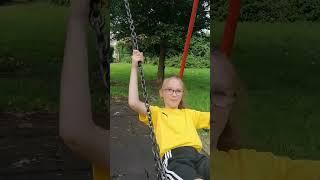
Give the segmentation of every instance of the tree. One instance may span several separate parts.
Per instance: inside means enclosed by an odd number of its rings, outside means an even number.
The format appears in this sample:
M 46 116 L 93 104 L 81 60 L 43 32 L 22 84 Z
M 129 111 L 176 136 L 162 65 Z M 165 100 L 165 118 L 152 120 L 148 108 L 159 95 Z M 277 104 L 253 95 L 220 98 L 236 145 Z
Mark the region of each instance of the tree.
M 136 28 L 135 30 L 139 38 L 139 49 L 146 52 L 159 55 L 159 60 L 157 80 L 158 83 L 162 82 L 164 77 L 165 59 L 169 48 L 171 47 L 183 49 L 184 42 L 187 31 L 192 8 L 193 0 L 182 0 L 184 1 L 168 0 L 164 1 L 158 0 L 129 0 L 131 12 L 134 24 Z M 123 1 L 113 1 L 111 4 L 110 14 L 111 22 L 111 30 L 117 39 L 128 37 L 131 33 L 129 28 L 125 6 Z M 199 2 L 195 24 L 194 28 L 194 32 L 203 29 L 208 28 L 210 24 L 209 19 L 209 0 L 199 0 Z
M 0 0 L 0 5 L 5 5 L 5 4 L 13 2 L 13 0 Z

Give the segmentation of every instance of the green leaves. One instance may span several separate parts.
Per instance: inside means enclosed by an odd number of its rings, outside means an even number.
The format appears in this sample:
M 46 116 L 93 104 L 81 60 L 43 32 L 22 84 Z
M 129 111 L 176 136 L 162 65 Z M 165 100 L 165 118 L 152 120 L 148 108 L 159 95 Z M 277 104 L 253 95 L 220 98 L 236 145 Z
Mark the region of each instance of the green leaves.
M 241 10 L 240 21 L 268 22 L 290 22 L 303 20 L 312 21 L 320 21 L 320 2 L 317 0 L 241 0 Z M 212 9 L 213 21 L 224 21 L 228 12 L 228 1 L 220 0 L 215 0 Z
M 166 1 L 152 0 L 148 1 L 142 0 L 129 0 L 130 8 L 137 35 L 143 35 L 143 38 L 139 38 L 139 46 L 142 51 L 155 55 L 159 53 L 159 47 L 160 39 L 166 40 L 168 49 L 172 47 L 182 49 L 187 32 L 193 2 L 192 0 L 184 1 L 176 1 L 172 0 Z M 127 19 L 124 3 L 123 1 L 119 1 L 111 3 L 111 31 L 115 34 L 115 38 L 118 40 L 130 36 L 130 31 Z M 195 22 L 194 32 L 204 28 L 208 28 L 209 24 L 209 18 L 203 14 L 207 13 L 206 7 L 209 4 L 207 0 L 200 0 L 197 13 L 198 15 Z

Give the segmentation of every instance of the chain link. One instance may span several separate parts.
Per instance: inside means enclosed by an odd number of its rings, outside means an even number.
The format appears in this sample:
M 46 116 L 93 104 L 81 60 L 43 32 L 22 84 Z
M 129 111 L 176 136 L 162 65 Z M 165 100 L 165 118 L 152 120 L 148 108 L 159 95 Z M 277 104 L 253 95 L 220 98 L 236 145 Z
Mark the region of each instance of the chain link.
M 139 48 L 138 47 L 137 36 L 135 30 L 135 26 L 134 26 L 132 17 L 129 4 L 128 0 L 124 0 L 125 4 L 126 11 L 127 13 L 128 19 L 130 26 L 132 41 L 133 49 L 134 49 L 138 50 Z
M 152 142 L 152 150 L 154 157 L 155 163 L 156 161 L 155 167 L 158 173 L 158 175 L 157 173 L 158 179 L 165 180 L 167 179 L 165 175 L 164 167 L 163 166 L 159 153 L 159 145 L 157 144 L 153 128 L 152 119 L 149 102 L 148 101 L 148 97 L 145 80 L 144 76 L 143 69 L 140 63 L 139 64 L 139 69 L 141 80 L 141 84 L 143 91 L 143 96 L 145 100 L 144 102 L 147 109 L 148 124 L 149 132 L 150 132 L 149 136 Z
M 101 0 L 91 0 L 90 3 L 90 11 L 89 18 L 90 24 L 95 33 L 96 37 L 98 56 L 100 63 L 99 61 L 99 66 L 101 77 L 102 75 L 102 80 L 106 90 L 105 94 L 106 98 L 105 100 L 106 110 L 107 119 L 109 119 L 110 110 L 109 106 L 110 98 L 110 89 L 109 85 L 110 75 L 110 69 L 109 50 L 110 46 L 109 39 L 105 36 L 104 32 L 104 28 L 105 24 L 104 18 L 102 15 L 102 4 Z
M 150 138 L 152 142 L 152 150 L 154 157 L 155 162 L 156 162 L 155 166 L 157 173 L 157 175 L 158 179 L 163 180 L 167 180 L 167 176 L 165 175 L 164 166 L 161 160 L 159 153 L 159 145 L 157 144 L 152 122 L 152 118 L 151 114 L 150 107 L 148 100 L 148 96 L 147 91 L 143 68 L 140 61 L 138 64 L 139 73 L 140 71 L 141 84 L 143 92 L 143 96 L 145 100 L 144 102 L 147 109 L 148 125 L 150 134 L 149 135 Z M 129 23 L 130 24 L 131 36 L 132 41 L 133 49 L 138 50 L 138 46 L 137 37 L 135 31 L 135 26 L 134 26 L 132 17 L 130 9 L 128 0 L 124 0 L 127 14 Z

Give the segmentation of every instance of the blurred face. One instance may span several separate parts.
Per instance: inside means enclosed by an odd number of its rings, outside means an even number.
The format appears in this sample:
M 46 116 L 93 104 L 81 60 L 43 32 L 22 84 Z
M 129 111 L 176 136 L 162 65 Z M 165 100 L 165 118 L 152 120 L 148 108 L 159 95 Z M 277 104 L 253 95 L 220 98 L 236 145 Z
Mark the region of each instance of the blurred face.
M 165 80 L 161 89 L 160 90 L 160 97 L 162 97 L 166 108 L 178 108 L 180 102 L 181 102 L 183 95 L 184 91 L 182 83 L 179 79 L 175 78 L 171 78 Z

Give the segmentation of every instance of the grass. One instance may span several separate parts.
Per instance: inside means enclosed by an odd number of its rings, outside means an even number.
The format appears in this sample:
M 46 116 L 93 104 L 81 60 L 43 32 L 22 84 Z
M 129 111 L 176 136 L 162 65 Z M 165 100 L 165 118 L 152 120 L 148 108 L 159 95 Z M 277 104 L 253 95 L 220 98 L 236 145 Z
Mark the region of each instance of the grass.
M 4 6 L 0 6 L 0 24 L 2 24 L 0 31 L 0 81 L 1 85 L 0 92 L 0 111 L 35 111 L 39 110 L 58 111 L 60 73 L 62 62 L 65 39 L 66 22 L 68 14 L 68 8 L 64 7 L 60 7 L 44 2 L 38 2 L 34 3 L 28 3 L 16 5 Z M 94 95 L 93 102 L 93 110 L 102 111 L 103 103 L 99 103 L 103 93 L 103 88 L 99 79 L 92 77 L 91 82 L 93 90 L 98 89 Z M 91 73 L 98 70 L 96 59 L 94 39 L 90 30 L 89 46 L 90 68 Z
M 50 5 L 46 3 L 35 3 L 31 5 L 29 4 L 6 6 L 1 7 L 0 16 L 0 21 L 2 25 L 1 31 L 0 46 L 5 48 L 0 48 L 0 55 L 11 55 L 19 59 L 23 59 L 26 63 L 30 62 L 47 63 L 49 59 L 62 54 L 64 46 L 66 21 L 66 12 L 67 8 Z
M 232 59 L 241 78 L 245 83 L 248 89 L 249 99 L 249 112 L 247 115 L 247 119 L 242 122 L 241 129 L 248 141 L 247 147 L 255 148 L 260 151 L 270 151 L 279 155 L 286 155 L 292 158 L 305 158 L 320 159 L 320 131 L 318 131 L 320 114 L 318 110 L 320 99 L 320 86 L 318 78 L 320 75 L 319 67 L 320 69 L 320 36 L 316 36 L 320 29 L 320 23 L 299 22 L 287 24 L 253 23 L 240 23 L 238 26 Z M 215 37 L 215 44 L 219 44 L 222 36 L 223 23 L 217 23 L 213 37 Z
M 0 7 L 0 23 L 2 25 L 0 36 L 0 47 L 1 70 L 1 74 L 5 74 L 0 79 L 2 88 L 0 88 L 0 108 L 4 111 L 26 111 L 50 108 L 56 110 L 58 97 L 58 87 L 59 65 L 62 56 L 64 44 L 64 35 L 66 19 L 66 8 L 54 7 L 44 3 L 36 3 L 34 4 L 25 4 L 6 6 Z M 13 63 L 7 65 L 8 58 L 11 58 Z M 23 62 L 23 65 L 18 65 L 14 62 Z
M 210 110 L 210 77 L 209 73 L 210 69 L 186 69 L 184 73 L 183 79 L 187 89 L 186 103 L 189 107 L 194 108 L 199 110 L 208 111 Z M 130 71 L 131 64 L 119 63 L 111 64 L 111 93 L 112 97 L 128 97 L 128 87 L 129 83 Z M 148 94 L 150 95 L 150 99 L 157 104 L 161 106 L 158 93 L 158 88 L 155 83 L 157 72 L 157 67 L 152 65 L 143 65 L 144 70 L 145 74 Z M 166 77 L 179 74 L 179 69 L 175 68 L 166 68 Z

